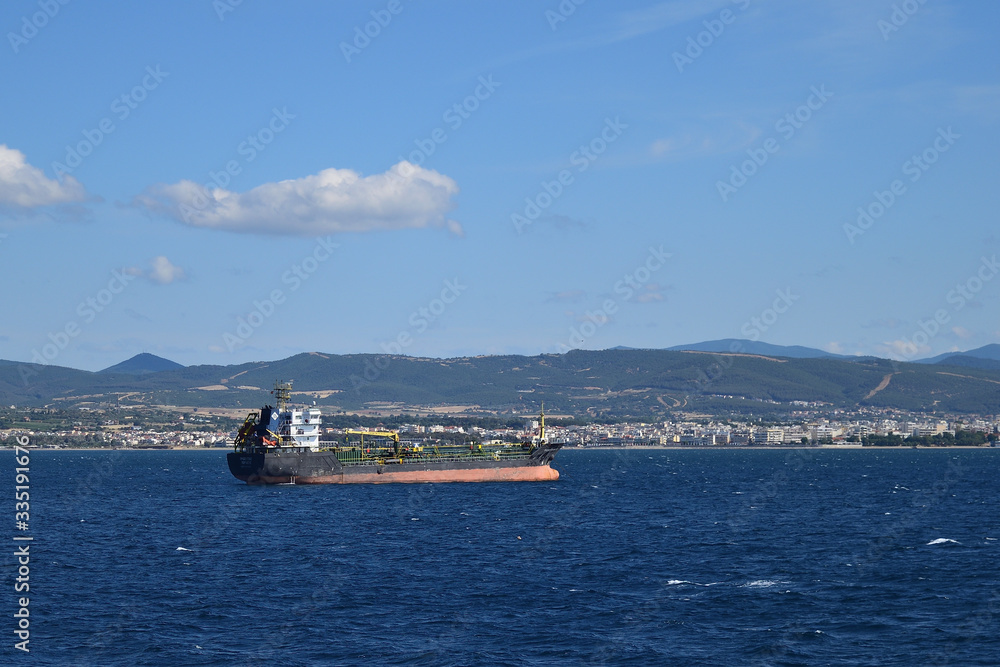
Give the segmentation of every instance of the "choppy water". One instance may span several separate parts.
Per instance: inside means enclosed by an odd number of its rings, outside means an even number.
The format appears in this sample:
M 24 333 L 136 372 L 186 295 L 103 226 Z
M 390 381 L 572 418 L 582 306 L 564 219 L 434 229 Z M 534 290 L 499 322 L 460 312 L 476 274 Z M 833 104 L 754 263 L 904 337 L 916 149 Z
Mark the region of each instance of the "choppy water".
M 1000 665 L 1000 521 L 997 510 L 1000 451 L 959 450 L 843 451 L 569 451 L 555 459 L 563 479 L 553 483 L 287 487 L 249 487 L 228 475 L 223 452 L 32 452 L 31 663 L 39 665 L 404 664 L 563 664 Z M 29 664 L 13 647 L 14 557 L 1 557 L 6 625 L 0 656 Z M 0 484 L 14 488 L 12 453 L 2 454 Z

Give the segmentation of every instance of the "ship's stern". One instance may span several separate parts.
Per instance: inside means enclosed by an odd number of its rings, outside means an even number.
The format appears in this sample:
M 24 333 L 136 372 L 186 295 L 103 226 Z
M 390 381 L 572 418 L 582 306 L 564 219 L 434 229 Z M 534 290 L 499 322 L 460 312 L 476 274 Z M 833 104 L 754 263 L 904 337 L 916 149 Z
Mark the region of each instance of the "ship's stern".
M 264 466 L 265 458 L 265 453 L 254 453 L 230 452 L 227 456 L 227 461 L 230 471 L 236 478 L 246 482 L 252 482 L 257 480 L 260 476 Z

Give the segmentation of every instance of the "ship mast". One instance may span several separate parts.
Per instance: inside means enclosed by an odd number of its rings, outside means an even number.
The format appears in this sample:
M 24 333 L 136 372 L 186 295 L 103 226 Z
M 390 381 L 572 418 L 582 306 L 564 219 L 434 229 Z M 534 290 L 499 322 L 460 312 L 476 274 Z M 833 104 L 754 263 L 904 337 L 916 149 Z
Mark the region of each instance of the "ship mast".
M 540 423 L 539 444 L 545 444 L 545 432 L 544 409 L 544 402 L 542 402 L 541 407 L 540 419 Z
M 291 396 L 292 380 L 287 381 L 276 381 L 273 393 L 275 396 L 279 413 L 282 413 L 286 411 L 288 402 L 290 401 Z

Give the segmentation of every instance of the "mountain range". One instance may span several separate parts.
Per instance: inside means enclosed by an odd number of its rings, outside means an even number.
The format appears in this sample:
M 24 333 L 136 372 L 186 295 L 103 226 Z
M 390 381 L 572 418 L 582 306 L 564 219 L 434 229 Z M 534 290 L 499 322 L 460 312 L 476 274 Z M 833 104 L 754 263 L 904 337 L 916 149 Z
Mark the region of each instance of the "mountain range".
M 253 408 L 272 400 L 268 392 L 276 380 L 294 379 L 294 400 L 324 406 L 324 412 L 369 410 L 389 412 L 414 411 L 461 413 L 520 414 L 536 411 L 544 400 L 547 410 L 580 417 L 656 418 L 680 411 L 706 414 L 765 413 L 791 409 L 791 401 L 804 401 L 846 409 L 867 406 L 929 411 L 990 414 L 1000 412 L 1000 369 L 988 366 L 1000 360 L 975 354 L 995 355 L 998 345 L 944 357 L 935 363 L 907 363 L 869 357 L 844 358 L 811 348 L 772 346 L 733 339 L 697 344 L 700 349 L 571 351 L 565 354 L 482 356 L 445 359 L 365 354 L 342 355 L 305 353 L 280 360 L 223 366 L 205 365 L 186 367 L 146 353 L 96 373 L 67 368 L 0 361 L 0 401 L 5 405 L 87 407 L 125 405 Z
M 982 347 L 963 352 L 949 352 L 925 359 L 920 360 L 916 363 L 943 364 L 995 370 L 1000 370 L 1000 344 L 989 344 Z
M 760 341 L 754 341 L 743 339 L 722 339 L 718 340 L 664 348 L 670 351 L 695 351 L 755 354 L 769 356 L 792 358 L 832 358 L 847 359 L 852 357 L 827 352 L 819 349 L 801 346 L 787 346 L 770 344 Z
M 100 373 L 115 373 L 133 375 L 141 375 L 176 369 L 183 368 L 183 365 L 161 357 L 148 353 L 141 353 L 129 359 L 97 372 Z
M 663 348 L 659 348 L 671 351 L 694 351 L 754 354 L 769 356 L 792 358 L 819 358 L 856 359 L 856 356 L 837 354 L 814 348 L 795 345 L 791 346 L 779 345 L 743 339 L 722 339 Z M 947 362 L 952 365 L 959 365 L 995 369 L 1000 369 L 1000 344 L 989 344 L 982 347 L 966 351 L 951 351 L 927 358 L 912 360 L 912 363 L 935 364 Z M 620 350 L 634 350 L 639 348 L 620 346 L 611 349 Z

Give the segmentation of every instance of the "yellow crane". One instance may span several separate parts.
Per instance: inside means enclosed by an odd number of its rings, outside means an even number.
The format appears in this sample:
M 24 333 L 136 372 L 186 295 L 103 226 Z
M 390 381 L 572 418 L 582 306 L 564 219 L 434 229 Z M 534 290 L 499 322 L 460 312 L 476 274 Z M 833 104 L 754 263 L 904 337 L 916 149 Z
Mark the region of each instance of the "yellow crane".
M 393 431 L 356 430 L 348 429 L 343 432 L 349 435 L 361 435 L 363 440 L 363 436 L 367 435 L 381 437 L 386 437 L 391 439 L 398 444 L 400 440 L 398 433 Z

